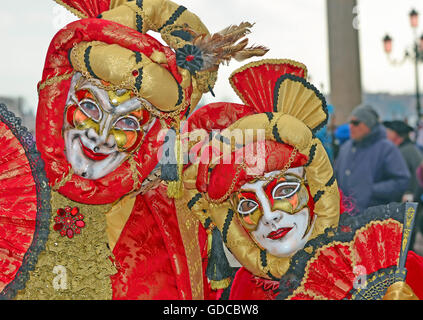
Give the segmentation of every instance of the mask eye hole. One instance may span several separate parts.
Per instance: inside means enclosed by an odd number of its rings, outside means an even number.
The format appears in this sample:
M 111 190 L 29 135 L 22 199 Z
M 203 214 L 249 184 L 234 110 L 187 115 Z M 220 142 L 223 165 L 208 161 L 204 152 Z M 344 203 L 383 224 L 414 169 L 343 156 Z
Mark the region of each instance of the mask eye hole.
M 99 122 L 102 116 L 101 110 L 99 108 L 93 101 L 89 100 L 83 100 L 79 105 L 82 112 L 87 116 L 93 120 Z
M 115 122 L 114 127 L 117 129 L 129 131 L 135 131 L 140 130 L 140 126 L 139 122 L 136 118 L 131 116 L 126 116 L 128 117 L 124 117 L 120 118 Z
M 283 199 L 291 197 L 299 190 L 301 184 L 297 182 L 282 182 L 275 187 L 272 192 L 272 197 L 275 199 Z
M 241 215 L 247 215 L 253 212 L 258 208 L 258 204 L 254 201 L 252 200 L 244 199 L 239 202 L 237 210 Z

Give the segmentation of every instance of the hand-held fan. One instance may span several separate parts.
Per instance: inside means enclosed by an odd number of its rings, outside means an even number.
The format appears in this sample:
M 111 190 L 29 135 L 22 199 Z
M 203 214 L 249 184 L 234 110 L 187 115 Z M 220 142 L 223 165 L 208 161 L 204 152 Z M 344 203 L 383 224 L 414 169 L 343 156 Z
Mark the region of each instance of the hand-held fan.
M 348 300 L 380 300 L 384 298 L 389 287 L 396 283 L 405 283 L 407 272 L 405 268 L 411 234 L 415 218 L 417 203 L 411 203 L 399 204 L 393 203 L 388 205 L 369 208 L 362 215 L 355 216 L 342 215 L 337 229 L 327 229 L 325 233 L 307 243 L 304 249 L 293 256 L 289 270 L 282 278 L 280 283 L 278 299 L 307 300 L 311 299 Z
M 0 104 L 0 299 L 12 299 L 18 291 L 24 288 L 30 271 L 34 269 L 39 254 L 44 248 L 49 233 L 50 201 L 50 190 L 44 170 L 43 162 L 35 146 L 35 142 L 31 134 L 21 124 L 21 120 L 12 113 L 8 111 L 5 105 Z
M 389 287 L 396 283 L 406 281 L 407 271 L 405 267 L 410 242 L 415 219 L 416 215 L 417 203 L 413 203 L 407 202 L 405 205 L 405 214 L 402 232 L 401 244 L 398 261 L 396 268 L 393 268 L 392 271 L 385 273 L 378 273 L 370 279 L 368 279 L 366 283 L 363 284 L 362 288 L 358 288 L 351 298 L 355 300 L 380 300 L 384 298 Z

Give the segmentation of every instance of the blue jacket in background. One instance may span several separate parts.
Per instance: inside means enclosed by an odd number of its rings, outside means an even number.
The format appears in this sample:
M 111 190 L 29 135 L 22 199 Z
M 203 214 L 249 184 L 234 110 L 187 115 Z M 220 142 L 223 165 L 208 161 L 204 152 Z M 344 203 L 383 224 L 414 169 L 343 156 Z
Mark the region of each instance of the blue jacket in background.
M 363 211 L 368 207 L 395 202 L 400 202 L 403 194 L 409 185 L 410 174 L 406 164 L 398 148 L 386 138 L 386 133 L 385 128 L 381 125 L 377 125 L 367 137 L 358 142 L 349 140 L 342 145 L 335 163 L 335 172 L 339 187 L 345 195 L 351 199 L 358 213 Z

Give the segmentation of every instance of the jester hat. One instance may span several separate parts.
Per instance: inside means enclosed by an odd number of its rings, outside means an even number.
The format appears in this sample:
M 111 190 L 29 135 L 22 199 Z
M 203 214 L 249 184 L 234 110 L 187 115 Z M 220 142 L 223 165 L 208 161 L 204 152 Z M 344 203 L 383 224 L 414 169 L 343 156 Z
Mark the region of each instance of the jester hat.
M 216 80 L 218 65 L 233 58 L 240 60 L 256 55 L 261 55 L 268 51 L 261 47 L 247 48 L 247 39 L 235 43 L 247 34 L 252 25 L 248 23 L 226 29 L 211 36 L 198 17 L 184 7 L 167 0 L 140 0 L 134 1 L 112 0 L 64 0 L 56 2 L 64 6 L 81 19 L 66 26 L 55 35 L 48 50 L 42 77 L 38 86 L 39 100 L 37 115 L 37 145 L 46 164 L 47 175 L 53 189 L 75 201 L 91 204 L 110 203 L 139 188 L 158 163 L 156 154 L 160 144 L 155 138 L 162 127 L 171 127 L 173 122 L 189 115 L 204 93 L 211 90 Z M 160 119 L 149 131 L 139 149 L 113 172 L 99 180 L 88 180 L 73 174 L 71 167 L 65 158 L 62 131 L 65 106 L 72 77 L 77 71 L 90 81 L 99 79 L 106 90 L 126 89 L 148 102 L 143 105 L 152 115 Z M 151 30 L 159 33 L 168 46 L 163 45 L 145 32 Z
M 213 150 L 205 152 L 206 156 L 202 158 L 198 165 L 198 175 L 196 179 L 196 187 L 211 203 L 208 212 L 213 222 L 221 232 L 223 241 L 240 263 L 257 276 L 269 279 L 280 279 L 289 266 L 290 258 L 277 258 L 252 243 L 247 232 L 235 217 L 229 198 L 232 193 L 238 191 L 242 185 L 256 179 L 257 173 L 253 174 L 257 156 L 265 159 L 264 173 L 293 167 L 304 166 L 308 188 L 311 198 L 309 205 L 315 218 L 311 239 L 322 233 L 328 228 L 337 226 L 340 212 L 340 196 L 330 161 L 320 141 L 314 135 L 327 121 L 326 101 L 315 87 L 306 81 L 307 71 L 305 66 L 297 62 L 289 60 L 264 60 L 248 64 L 234 72 L 230 78 L 231 85 L 245 104 L 257 113 L 241 118 L 215 138 L 220 144 L 230 146 L 231 153 L 219 155 L 211 161 Z M 229 138 L 235 129 L 265 130 L 265 140 L 260 142 L 257 138 L 251 143 L 238 146 Z M 261 155 L 258 147 L 261 142 L 264 147 Z M 202 152 L 216 143 L 212 141 Z M 248 243 L 251 245 L 240 245 L 240 243 Z M 243 161 L 234 161 L 243 157 Z M 231 157 L 228 162 L 225 157 Z

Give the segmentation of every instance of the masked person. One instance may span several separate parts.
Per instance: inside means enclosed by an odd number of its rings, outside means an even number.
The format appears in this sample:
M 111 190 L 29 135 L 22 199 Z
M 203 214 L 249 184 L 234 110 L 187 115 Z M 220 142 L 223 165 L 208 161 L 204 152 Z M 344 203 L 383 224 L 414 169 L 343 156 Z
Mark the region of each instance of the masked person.
M 396 268 L 400 251 L 402 228 L 398 219 L 404 223 L 404 210 L 390 209 L 389 213 L 398 212 L 390 217 L 385 208 L 377 207 L 361 220 L 340 213 L 347 211 L 343 203 L 330 161 L 321 142 L 312 134 L 327 122 L 326 103 L 324 97 L 306 80 L 307 70 L 305 66 L 297 62 L 286 60 L 263 60 L 245 65 L 232 74 L 230 80 L 233 87 L 245 104 L 245 109 L 254 109 L 254 114 L 246 115 L 233 123 L 225 130 L 214 135 L 212 141 L 204 144 L 199 152 L 197 162 L 184 170 L 184 179 L 187 191 L 184 196 L 192 213 L 197 216 L 208 230 L 212 245 L 209 249 L 208 277 L 218 280 L 231 282 L 228 297 L 234 300 L 308 299 L 348 299 L 354 296 L 354 278 L 348 278 L 339 290 L 317 293 L 338 286 L 336 277 L 325 279 L 324 270 L 337 274 L 337 268 L 344 264 L 349 276 L 353 274 L 355 247 L 355 239 L 359 239 L 370 248 L 375 243 L 375 250 L 369 249 L 366 255 L 359 255 L 368 269 L 370 277 L 379 270 L 366 265 L 367 261 L 381 268 Z M 417 298 L 415 290 L 421 295 L 423 287 L 419 277 L 423 268 L 422 258 L 411 252 L 408 260 L 409 275 L 406 283 L 404 279 L 387 283 L 380 298 L 394 299 L 399 296 Z M 231 270 L 221 246 L 222 241 L 242 266 L 230 281 Z M 380 241 L 370 241 L 366 234 L 374 235 L 379 231 L 379 224 L 387 236 Z M 389 260 L 376 250 L 378 246 L 393 253 Z M 306 270 L 315 270 L 309 265 L 316 261 L 320 263 L 317 275 Z M 250 141 L 244 135 L 248 129 L 255 132 Z M 242 139 L 237 139 L 237 132 L 241 134 Z M 317 277 L 310 280 L 309 275 Z
M 256 55 L 263 55 L 267 50 L 261 47 L 247 48 L 247 38 L 238 43 L 249 31 L 251 24 L 244 23 L 211 35 L 198 17 L 184 7 L 167 0 L 131 1 L 60 1 L 81 19 L 66 26 L 56 34 L 48 49 L 42 80 L 39 84 L 39 104 L 37 114 L 37 145 L 45 165 L 46 174 L 52 189 L 49 237 L 27 282 L 21 284 L 17 299 L 201 299 L 213 297 L 204 273 L 207 256 L 203 249 L 207 240 L 206 234 L 199 222 L 179 209 L 177 199 L 181 189 L 181 163 L 161 161 L 160 154 L 171 159 L 177 157 L 175 149 L 162 150 L 172 133 L 179 134 L 180 122 L 190 114 L 204 93 L 211 91 L 215 82 L 219 64 L 232 58 L 240 60 Z M 168 46 L 163 45 L 145 32 L 150 30 L 159 32 Z

